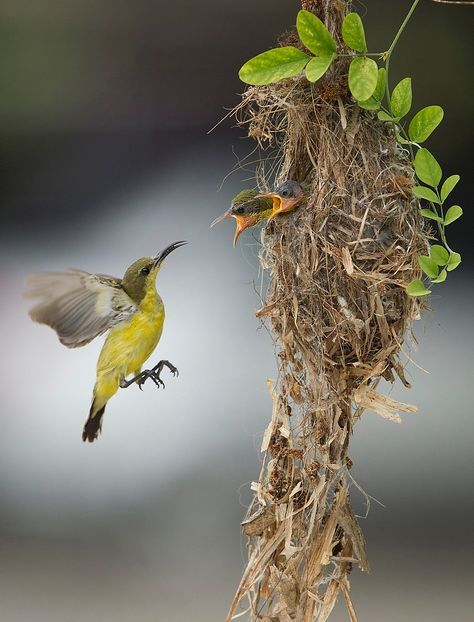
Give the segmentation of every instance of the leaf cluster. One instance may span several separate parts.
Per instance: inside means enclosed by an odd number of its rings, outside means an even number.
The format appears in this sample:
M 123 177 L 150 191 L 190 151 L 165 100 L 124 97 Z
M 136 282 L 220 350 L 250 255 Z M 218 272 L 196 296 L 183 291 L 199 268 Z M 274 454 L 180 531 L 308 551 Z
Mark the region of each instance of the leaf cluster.
M 447 273 L 458 267 L 461 262 L 461 255 L 451 250 L 446 242 L 445 227 L 457 220 L 464 213 L 460 205 L 453 205 L 445 210 L 445 203 L 448 197 L 460 180 L 459 175 L 452 175 L 446 178 L 440 187 L 442 176 L 442 169 L 436 159 L 427 148 L 421 148 L 417 151 L 414 161 L 415 172 L 418 179 L 426 185 L 417 185 L 413 187 L 413 195 L 429 202 L 431 208 L 422 208 L 421 212 L 423 216 L 436 222 L 444 245 L 437 244 L 430 246 L 428 255 L 419 257 L 420 268 L 433 284 L 443 283 L 447 277 Z M 421 296 L 427 295 L 431 292 L 420 279 L 414 279 L 407 287 L 407 291 L 410 295 Z
M 293 46 L 275 48 L 262 53 L 246 62 L 239 71 L 239 77 L 243 82 L 253 85 L 262 85 L 274 83 L 286 78 L 294 77 L 305 70 L 307 79 L 311 82 L 317 81 L 327 70 L 336 56 L 336 43 L 320 19 L 309 11 L 301 10 L 297 16 L 296 27 L 301 41 L 311 54 L 308 54 Z
M 389 64 L 392 53 L 400 35 L 418 2 L 415 2 L 388 50 L 380 53 L 369 53 L 363 24 L 360 16 L 354 12 L 348 14 L 343 21 L 341 35 L 344 42 L 352 51 L 348 74 L 348 88 L 360 108 L 377 114 L 379 120 L 390 125 L 396 139 L 412 156 L 414 171 L 420 183 L 414 186 L 412 190 L 415 197 L 428 203 L 428 207 L 421 207 L 421 215 L 436 223 L 441 244 L 432 245 L 428 255 L 419 257 L 420 268 L 433 285 L 445 281 L 448 273 L 461 264 L 461 255 L 450 248 L 447 241 L 445 228 L 459 218 L 463 212 L 459 205 L 452 205 L 446 209 L 445 201 L 460 179 L 458 175 L 450 175 L 441 186 L 442 170 L 436 158 L 422 145 L 443 120 L 444 112 L 440 106 L 430 105 L 416 112 L 406 127 L 405 119 L 412 109 L 412 81 L 410 77 L 403 78 L 389 93 Z M 239 71 L 240 79 L 250 85 L 266 85 L 304 73 L 309 82 L 316 82 L 327 72 L 336 57 L 348 55 L 338 53 L 336 42 L 320 19 L 309 11 L 302 10 L 297 14 L 296 25 L 298 35 L 308 54 L 293 46 L 288 46 L 271 49 L 247 61 Z M 429 294 L 430 290 L 421 279 L 415 279 L 407 285 L 406 290 L 409 295 L 422 296 Z

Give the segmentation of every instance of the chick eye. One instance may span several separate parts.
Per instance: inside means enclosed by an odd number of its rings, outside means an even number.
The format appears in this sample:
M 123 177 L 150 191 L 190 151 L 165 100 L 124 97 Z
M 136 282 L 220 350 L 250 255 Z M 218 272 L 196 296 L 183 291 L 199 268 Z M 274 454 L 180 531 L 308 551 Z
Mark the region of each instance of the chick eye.
M 245 211 L 243 207 L 240 207 L 235 211 L 239 214 L 243 214 L 244 212 Z
M 147 267 L 142 268 L 140 272 L 141 272 L 142 275 L 148 275 L 150 272 L 150 268 L 146 266 Z
M 282 197 L 287 198 L 289 196 L 289 192 L 286 190 L 285 190 L 281 192 L 282 196 Z

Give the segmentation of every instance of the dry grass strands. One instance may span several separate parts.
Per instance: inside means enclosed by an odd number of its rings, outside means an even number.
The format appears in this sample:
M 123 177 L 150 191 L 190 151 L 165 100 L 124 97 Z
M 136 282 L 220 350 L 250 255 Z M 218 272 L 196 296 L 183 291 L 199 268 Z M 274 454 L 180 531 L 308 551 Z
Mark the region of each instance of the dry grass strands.
M 242 527 L 248 538 L 249 562 L 229 612 L 228 621 L 237 615 L 237 605 L 245 598 L 249 599 L 248 619 L 270 622 L 324 622 L 330 614 L 340 591 L 346 603 L 350 620 L 357 620 L 349 591 L 349 575 L 354 563 L 367 572 L 368 564 L 363 536 L 350 506 L 348 445 L 354 423 L 366 408 L 397 422 L 398 411 L 413 412 L 417 409 L 381 395 L 375 389 L 381 378 L 393 382 L 397 376 L 408 386 L 398 357 L 412 321 L 420 316 L 419 301 L 405 294 L 404 285 L 419 274 L 417 258 L 425 249 L 430 232 L 424 229 L 417 201 L 410 192 L 414 177 L 407 156 L 397 145 L 389 129 L 372 114 L 359 109 L 347 91 L 347 63 L 339 59 L 322 80 L 312 85 L 302 76 L 267 86 L 247 88 L 235 116 L 262 149 L 280 150 L 277 182 L 292 178 L 308 185 L 307 202 L 295 211 L 272 220 L 263 233 L 260 260 L 270 277 L 263 307 L 256 313 L 267 320 L 278 344 L 279 380 L 271 390 L 274 412 L 262 444 L 264 459 L 259 481 L 252 485 L 255 496 Z M 316 12 L 336 39 L 348 5 L 341 0 L 322 0 L 304 7 Z M 271 186 L 263 159 L 258 171 L 260 187 Z

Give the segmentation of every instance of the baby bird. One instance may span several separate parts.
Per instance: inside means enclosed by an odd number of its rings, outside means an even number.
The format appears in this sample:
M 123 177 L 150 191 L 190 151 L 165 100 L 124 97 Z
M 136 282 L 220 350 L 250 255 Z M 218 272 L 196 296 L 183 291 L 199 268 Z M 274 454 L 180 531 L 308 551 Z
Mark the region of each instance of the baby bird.
M 264 193 L 256 196 L 257 199 L 272 199 L 272 212 L 269 217 L 269 221 L 279 214 L 291 211 L 300 205 L 305 196 L 303 188 L 301 184 L 292 180 L 287 180 L 279 185 L 274 192 Z
M 236 228 L 233 241 L 234 248 L 238 238 L 245 229 L 255 226 L 263 220 L 271 216 L 273 208 L 273 199 L 264 195 L 259 195 L 257 190 L 251 189 L 245 189 L 235 196 L 232 201 L 230 209 L 213 221 L 210 226 L 212 227 L 223 220 L 231 217 L 236 220 Z

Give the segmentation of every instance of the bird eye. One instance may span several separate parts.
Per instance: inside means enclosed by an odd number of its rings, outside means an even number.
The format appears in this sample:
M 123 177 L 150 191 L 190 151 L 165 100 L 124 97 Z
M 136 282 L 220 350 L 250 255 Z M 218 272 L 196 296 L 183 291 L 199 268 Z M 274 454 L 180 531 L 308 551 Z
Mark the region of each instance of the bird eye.
M 282 190 L 282 197 L 286 198 L 290 195 L 289 194 L 288 190 L 284 190 L 283 192 Z
M 239 214 L 243 214 L 245 210 L 244 211 L 244 207 L 240 207 L 235 211 Z
M 142 275 L 148 275 L 150 272 L 150 268 L 147 266 L 145 266 L 145 267 L 140 270 L 142 271 L 140 271 Z

